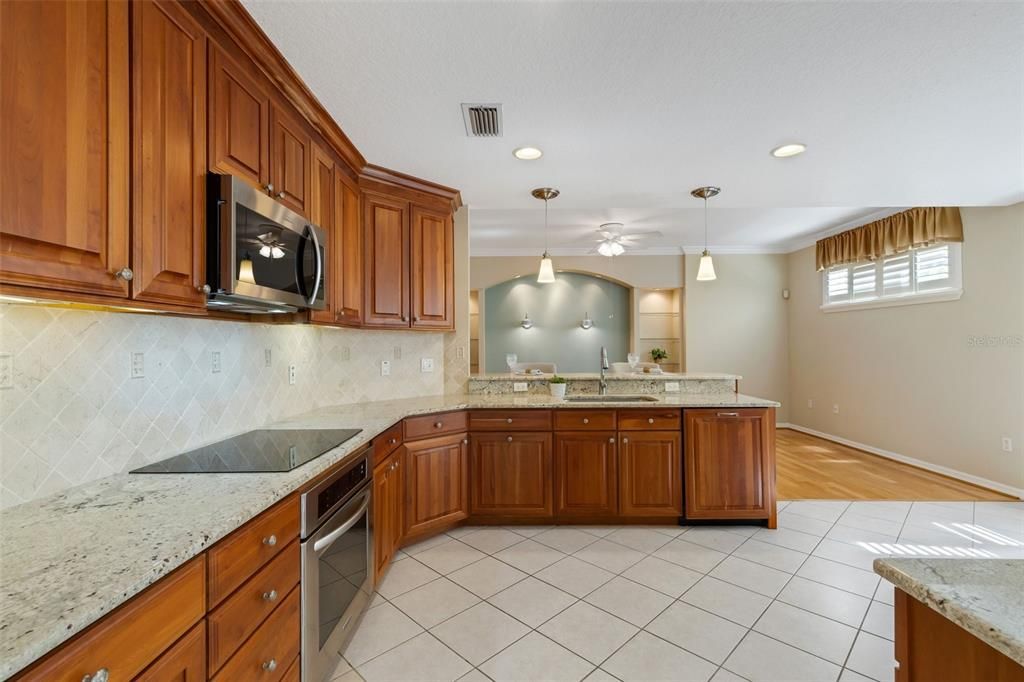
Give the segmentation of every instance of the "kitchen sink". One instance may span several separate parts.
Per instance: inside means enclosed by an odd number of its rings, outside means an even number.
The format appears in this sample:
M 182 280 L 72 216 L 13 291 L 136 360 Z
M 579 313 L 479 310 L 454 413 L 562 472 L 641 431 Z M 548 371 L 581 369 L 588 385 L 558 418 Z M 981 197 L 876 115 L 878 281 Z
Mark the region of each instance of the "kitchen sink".
M 592 403 L 614 402 L 618 403 L 625 402 L 658 402 L 660 399 L 654 396 L 644 395 L 638 396 L 632 395 L 577 395 L 573 396 L 567 396 L 563 399 L 567 402 Z

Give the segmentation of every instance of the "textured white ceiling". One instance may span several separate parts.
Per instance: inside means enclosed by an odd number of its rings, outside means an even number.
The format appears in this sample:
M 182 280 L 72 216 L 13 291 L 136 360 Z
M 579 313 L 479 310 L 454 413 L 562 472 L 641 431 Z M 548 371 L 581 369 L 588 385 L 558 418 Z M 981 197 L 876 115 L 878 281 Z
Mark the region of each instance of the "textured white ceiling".
M 640 2 L 308 2 L 243 0 L 244 4 L 368 159 L 372 162 L 460 188 L 471 209 L 474 253 L 542 244 L 542 210 L 528 190 L 545 184 L 558 187 L 563 195 L 552 202 L 552 244 L 571 244 L 602 221 L 619 219 L 632 229 L 661 229 L 667 236 L 655 246 L 688 246 L 703 241 L 700 201 L 688 196 L 694 186 L 717 183 L 724 190 L 712 203 L 712 245 L 785 248 L 807 236 L 877 211 L 874 207 L 1002 204 L 1024 199 L 1024 3 Z M 501 102 L 504 107 L 504 138 L 474 139 L 466 137 L 459 106 L 464 102 Z M 808 144 L 807 154 L 782 161 L 768 156 L 770 148 L 794 139 Z M 511 150 L 530 143 L 546 152 L 539 162 L 516 161 Z

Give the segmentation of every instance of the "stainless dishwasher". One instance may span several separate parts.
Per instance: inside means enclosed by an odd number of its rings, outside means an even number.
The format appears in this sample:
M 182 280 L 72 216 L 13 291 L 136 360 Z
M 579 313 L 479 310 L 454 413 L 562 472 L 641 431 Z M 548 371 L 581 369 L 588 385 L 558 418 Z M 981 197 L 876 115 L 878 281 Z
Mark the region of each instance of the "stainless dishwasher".
M 357 454 L 352 462 L 302 495 L 301 554 L 301 639 L 302 643 L 301 664 L 303 682 L 322 682 L 340 660 L 340 651 L 348 642 L 372 596 L 373 576 L 372 486 L 368 457 L 372 448 L 366 447 Z

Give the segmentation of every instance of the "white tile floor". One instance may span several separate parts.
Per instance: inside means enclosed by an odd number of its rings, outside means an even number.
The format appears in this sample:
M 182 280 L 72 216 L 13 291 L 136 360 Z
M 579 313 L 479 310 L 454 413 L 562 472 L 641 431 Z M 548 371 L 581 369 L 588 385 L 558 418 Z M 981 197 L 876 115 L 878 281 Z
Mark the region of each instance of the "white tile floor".
M 893 590 L 870 570 L 873 558 L 884 555 L 1024 558 L 1024 503 L 799 501 L 779 504 L 779 530 L 742 526 L 692 527 L 558 527 L 460 528 L 401 551 L 331 679 L 337 681 L 488 680 L 733 680 L 888 681 L 893 679 Z

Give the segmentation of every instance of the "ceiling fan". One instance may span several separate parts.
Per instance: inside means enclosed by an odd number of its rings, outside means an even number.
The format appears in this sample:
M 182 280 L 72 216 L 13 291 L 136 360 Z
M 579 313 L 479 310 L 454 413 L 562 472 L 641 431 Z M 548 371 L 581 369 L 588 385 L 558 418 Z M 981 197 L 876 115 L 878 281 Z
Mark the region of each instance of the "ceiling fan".
M 658 231 L 636 232 L 624 233 L 624 223 L 610 222 L 600 225 L 597 231 L 598 237 L 598 246 L 590 253 L 596 253 L 608 257 L 623 255 L 627 249 L 639 246 L 636 241 L 650 237 L 661 237 L 662 233 Z

